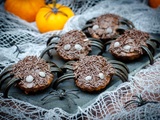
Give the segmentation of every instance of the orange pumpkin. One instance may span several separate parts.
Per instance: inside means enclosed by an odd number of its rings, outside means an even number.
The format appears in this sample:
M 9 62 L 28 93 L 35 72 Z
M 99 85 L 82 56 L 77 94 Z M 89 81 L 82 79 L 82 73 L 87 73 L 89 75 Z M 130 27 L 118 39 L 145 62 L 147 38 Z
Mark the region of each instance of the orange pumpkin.
M 45 6 L 45 0 L 6 0 L 5 3 L 5 5 L 4 6 L 7 11 L 14 14 L 14 15 L 18 16 L 23 19 L 29 22 L 34 22 L 35 20 L 36 15 L 39 9 L 43 6 Z
M 70 17 L 74 16 L 74 12 L 68 7 L 63 5 L 54 3 L 55 4 L 49 4 L 44 7 L 41 8 L 37 14 L 36 19 L 36 23 L 38 28 L 41 33 L 42 33 L 55 30 L 62 30 L 65 24 Z
M 160 0 L 149 0 L 149 3 L 150 7 L 154 8 L 158 8 L 156 7 L 160 6 Z

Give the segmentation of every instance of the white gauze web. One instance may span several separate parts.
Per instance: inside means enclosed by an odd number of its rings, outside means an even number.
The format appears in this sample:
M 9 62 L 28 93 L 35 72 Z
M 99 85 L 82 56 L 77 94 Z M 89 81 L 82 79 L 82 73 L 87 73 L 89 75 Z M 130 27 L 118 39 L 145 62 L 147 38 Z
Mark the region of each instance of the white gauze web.
M 140 0 L 76 0 L 73 4 L 73 0 L 59 0 L 58 2 L 71 7 L 76 15 L 69 20 L 61 31 L 53 31 L 41 34 L 38 30 L 35 23 L 29 23 L 5 11 L 2 3 L 0 7 L 0 68 L 1 66 L 0 73 L 3 67 L 7 67 L 8 65 L 13 64 L 28 55 L 39 55 L 44 48 L 47 40 L 50 36 L 54 34 L 58 35 L 66 32 L 70 30 L 76 29 L 81 30 L 84 26 L 86 21 L 90 19 L 101 15 L 107 13 L 114 13 L 126 18 L 132 21 L 136 28 L 143 31 L 151 33 L 160 33 L 160 9 L 152 9 L 146 5 L 146 1 Z M 129 79 L 130 82 L 124 83 L 119 86 L 113 91 L 106 91 L 101 94 L 88 106 L 82 107 L 78 106 L 78 111 L 74 114 L 70 114 L 64 111 L 60 108 L 55 108 L 48 110 L 30 104 L 13 98 L 8 99 L 4 99 L 0 93 L 0 118 L 9 120 L 22 118 L 38 120 L 50 120 L 54 119 L 58 120 L 63 119 L 86 119 L 84 118 L 93 119 L 125 119 L 129 120 L 138 119 L 156 119 L 160 118 L 160 103 L 157 104 L 153 103 L 149 103 L 140 107 L 136 107 L 134 104 L 125 108 L 124 107 L 126 101 L 131 100 L 133 95 L 141 95 L 145 100 L 150 101 L 160 101 L 160 81 L 159 77 L 160 73 L 160 59 L 158 58 L 153 66 L 148 66 L 135 74 L 134 76 L 130 76 Z M 23 52 L 17 56 L 16 49 L 16 44 Z

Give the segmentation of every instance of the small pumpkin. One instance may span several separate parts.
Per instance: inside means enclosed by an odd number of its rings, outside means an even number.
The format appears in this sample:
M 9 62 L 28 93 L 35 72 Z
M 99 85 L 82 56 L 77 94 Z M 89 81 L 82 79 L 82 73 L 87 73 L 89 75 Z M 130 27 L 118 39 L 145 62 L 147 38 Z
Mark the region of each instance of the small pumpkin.
M 6 0 L 4 6 L 5 10 L 6 10 L 11 13 L 15 15 L 20 17 L 20 18 L 25 20 L 29 22 L 34 22 L 35 20 L 36 15 L 39 9 L 43 6 L 45 6 L 45 0 Z
M 40 32 L 42 33 L 55 30 L 62 30 L 65 24 L 70 17 L 74 16 L 74 12 L 68 7 L 61 4 L 57 4 L 56 1 L 57 0 L 53 0 L 53 4 L 49 4 L 44 7 L 41 8 L 37 14 L 36 19 L 36 24 Z
M 160 6 L 160 0 L 149 0 L 149 6 L 153 8 L 158 8 L 156 7 Z

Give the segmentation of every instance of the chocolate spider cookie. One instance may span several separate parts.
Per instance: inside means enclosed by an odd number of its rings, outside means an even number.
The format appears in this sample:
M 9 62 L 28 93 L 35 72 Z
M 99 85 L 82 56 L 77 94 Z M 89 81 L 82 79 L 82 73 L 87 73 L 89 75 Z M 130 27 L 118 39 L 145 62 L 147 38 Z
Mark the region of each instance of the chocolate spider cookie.
M 156 46 L 155 42 L 156 40 L 155 38 L 151 38 L 151 37 L 148 33 L 140 31 L 141 30 L 131 29 L 133 30 L 129 30 L 125 31 L 125 33 L 112 42 L 109 48 L 109 50 L 113 56 L 122 60 L 134 60 L 138 58 L 144 54 L 145 53 L 147 53 L 149 56 L 151 63 L 153 63 L 153 58 L 152 54 L 154 53 Z
M 73 30 L 71 31 L 70 31 L 60 37 L 60 41 L 58 42 L 56 46 L 56 50 L 60 57 L 61 56 L 63 59 L 68 60 L 76 60 L 83 56 L 86 56 L 91 50 L 91 43 L 90 41 L 83 32 L 77 30 Z
M 113 14 L 104 14 L 106 15 L 102 15 L 94 19 L 92 19 L 85 25 L 88 27 L 83 28 L 83 31 L 85 31 L 85 33 L 90 35 L 94 38 L 103 40 L 104 41 L 111 40 L 109 39 L 114 39 L 118 37 L 120 33 L 117 31 L 125 31 L 123 30 L 134 28 L 134 25 L 128 20 L 117 15 Z
M 53 77 L 55 77 L 51 74 L 50 67 L 44 60 L 35 56 L 27 56 L 27 57 L 17 63 L 18 64 L 13 65 L 11 73 L 14 74 L 14 78 L 18 78 L 21 79 L 20 82 L 17 83 L 17 86 L 24 90 L 26 94 L 31 93 L 33 93 L 42 90 L 46 88 L 50 85 L 53 80 Z
M 75 63 L 73 67 L 75 78 L 75 83 L 78 87 L 84 91 L 92 92 L 95 91 L 99 91 L 103 89 L 107 86 L 110 81 L 112 74 L 115 72 L 114 69 L 111 64 L 107 63 L 105 58 L 101 57 L 103 56 L 98 56 L 92 55 L 94 56 L 87 56 L 81 59 Z

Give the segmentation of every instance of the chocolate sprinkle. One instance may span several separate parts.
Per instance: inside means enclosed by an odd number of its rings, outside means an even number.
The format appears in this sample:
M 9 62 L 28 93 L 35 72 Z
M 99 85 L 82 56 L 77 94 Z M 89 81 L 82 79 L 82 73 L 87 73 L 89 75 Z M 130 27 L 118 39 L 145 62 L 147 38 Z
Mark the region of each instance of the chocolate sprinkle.
M 115 72 L 114 69 L 111 64 L 107 62 L 105 58 L 101 56 L 91 55 L 93 56 L 87 56 L 82 58 L 73 65 L 74 67 L 75 81 L 77 86 L 83 90 L 89 92 L 98 91 L 106 87 L 106 86 L 110 81 L 111 77 L 114 73 Z M 103 73 L 104 75 L 104 79 L 101 79 L 99 76 L 100 73 Z M 88 76 L 91 76 L 91 80 L 88 80 L 84 79 Z
M 21 89 L 25 91 L 25 93 L 34 92 L 41 90 L 49 86 L 53 79 L 53 76 L 50 71 L 50 66 L 42 59 L 35 56 L 29 56 L 25 57 L 22 61 L 21 59 L 17 64 L 13 65 L 12 72 L 13 73 L 15 78 L 19 78 L 23 79 L 18 83 L 18 85 Z M 33 82 L 30 83 L 26 82 L 26 77 L 28 76 L 30 75 L 34 78 Z M 45 77 L 41 77 L 39 74 L 39 72 L 45 72 L 46 76 Z
M 85 40 L 87 39 L 86 35 L 82 32 L 77 30 L 74 30 L 70 31 L 63 35 L 62 36 L 60 39 L 59 43 L 56 46 L 56 50 L 57 52 L 63 59 L 68 60 L 78 60 L 80 57 L 85 56 L 91 51 L 91 45 L 90 40 Z M 77 50 L 75 47 L 76 44 L 80 45 L 82 48 L 81 50 Z M 65 50 L 64 47 L 65 45 L 69 45 L 72 47 L 68 50 Z
M 146 41 L 148 38 L 149 40 L 149 34 L 138 30 L 132 29 L 133 30 L 129 30 L 125 31 L 125 33 L 119 37 L 114 41 L 111 44 L 109 50 L 112 54 L 115 54 L 119 56 L 124 56 L 126 52 L 127 53 L 132 53 L 134 52 L 142 55 L 143 54 L 143 50 L 141 48 L 142 45 L 147 46 Z M 114 47 L 115 42 L 119 42 L 120 43 L 118 47 Z M 126 50 L 128 49 L 124 49 L 124 46 L 127 46 L 125 45 L 130 46 L 130 49 Z
M 121 17 L 117 15 L 111 14 L 104 14 L 106 15 L 101 15 L 101 16 L 96 18 L 92 24 L 93 26 L 96 25 L 97 27 L 97 24 L 99 28 L 95 29 L 95 30 L 91 28 L 88 28 L 89 33 L 90 33 L 93 38 L 101 39 L 105 40 L 103 39 L 111 39 L 118 35 L 118 32 L 117 34 L 116 30 L 119 25 L 119 20 Z

